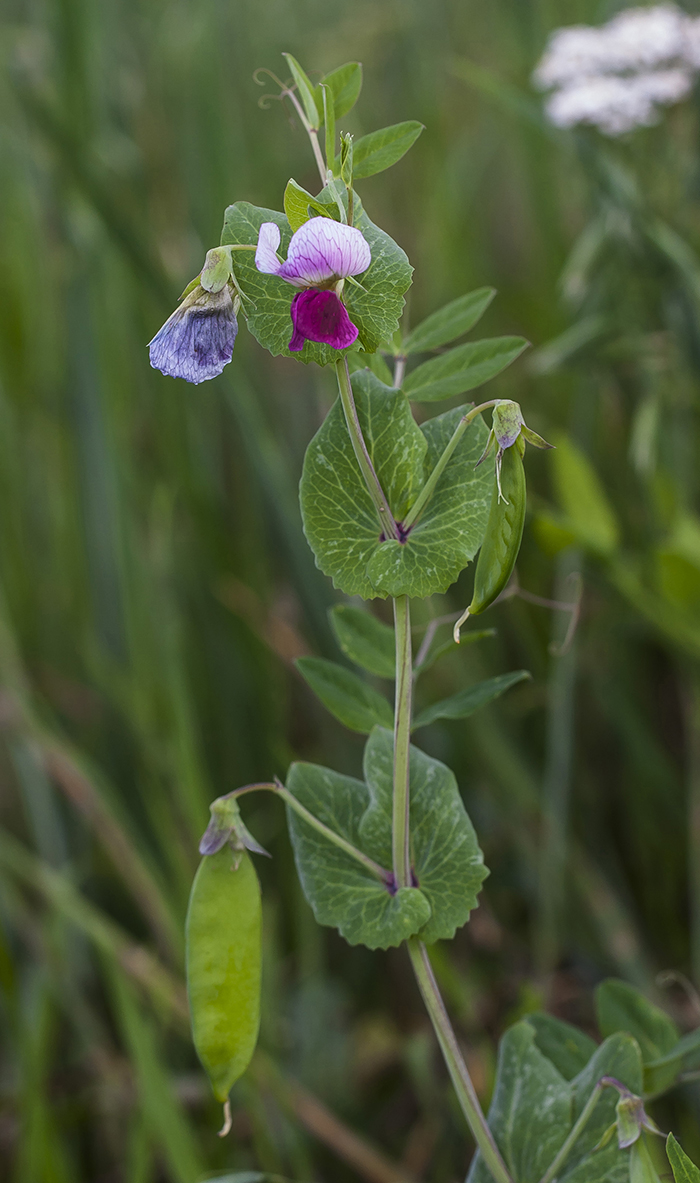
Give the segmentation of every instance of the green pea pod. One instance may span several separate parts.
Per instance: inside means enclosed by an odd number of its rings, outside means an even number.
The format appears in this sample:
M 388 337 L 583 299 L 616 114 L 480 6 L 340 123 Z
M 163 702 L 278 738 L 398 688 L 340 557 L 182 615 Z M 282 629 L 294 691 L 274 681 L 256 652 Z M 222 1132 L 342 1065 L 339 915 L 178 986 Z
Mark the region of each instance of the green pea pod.
M 186 926 L 187 985 L 195 1047 L 218 1100 L 225 1104 L 231 1088 L 248 1066 L 256 1044 L 259 1028 L 262 930 L 260 886 L 251 859 L 245 850 L 233 851 L 228 843 L 216 853 L 203 858 L 195 877 L 190 898 Z
M 511 576 L 521 544 L 526 510 L 526 487 L 522 451 L 519 439 L 502 453 L 500 473 L 500 486 L 496 477 L 486 531 L 477 562 L 472 602 L 454 627 L 454 638 L 459 644 L 459 629 L 468 616 L 479 614 L 489 607 L 505 588 Z

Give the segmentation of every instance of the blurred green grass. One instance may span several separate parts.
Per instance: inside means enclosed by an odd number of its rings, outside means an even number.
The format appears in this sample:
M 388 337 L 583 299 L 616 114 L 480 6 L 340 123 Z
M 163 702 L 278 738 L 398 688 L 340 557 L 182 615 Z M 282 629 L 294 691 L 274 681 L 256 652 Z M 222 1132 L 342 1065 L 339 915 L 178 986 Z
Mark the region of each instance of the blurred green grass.
M 363 0 L 351 6 L 334 1 L 47 0 L 33 5 L 5 0 L 0 15 L 0 637 L 0 1177 L 23 1183 L 187 1181 L 223 1169 L 267 1169 L 296 1179 L 451 1180 L 463 1174 L 471 1145 L 444 1078 L 401 951 L 375 957 L 316 927 L 296 882 L 282 811 L 275 801 L 251 802 L 246 821 L 275 858 L 261 869 L 267 910 L 263 1051 L 234 1093 L 234 1134 L 217 1141 L 218 1116 L 188 1040 L 182 981 L 182 919 L 210 799 L 240 784 L 281 774 L 296 755 L 357 771 L 362 745 L 321 713 L 290 666 L 301 651 L 337 657 L 326 614 L 336 595 L 316 570 L 301 532 L 295 492 L 305 447 L 334 395 L 328 375 L 267 357 L 243 330 L 223 378 L 195 389 L 150 370 L 145 346 L 219 235 L 223 208 L 237 198 L 278 208 L 287 178 L 313 189 L 315 168 L 302 132 L 276 102 L 263 111 L 252 73 L 290 50 L 314 73 L 355 58 L 365 64 L 365 89 L 346 126 L 355 133 L 414 117 L 427 129 L 404 162 L 360 187 L 371 216 L 405 246 L 416 269 L 411 323 L 471 288 L 492 283 L 500 291 L 484 322 L 485 334 L 522 333 L 539 349 L 587 315 L 605 327 L 567 363 L 517 363 L 488 392 L 520 400 L 535 430 L 569 429 L 592 460 L 645 572 L 676 508 L 698 513 L 698 313 L 670 263 L 636 240 L 586 280 L 567 264 L 585 296 L 568 304 L 559 281 L 573 245 L 604 199 L 604 152 L 547 130 L 527 80 L 552 27 L 607 18 L 614 6 L 575 0 Z M 492 612 L 498 636 L 447 660 L 430 674 L 434 695 L 512 667 L 529 666 L 535 680 L 472 721 L 435 725 L 420 738 L 455 768 L 492 869 L 478 913 L 436 963 L 483 1098 L 489 1097 L 496 1037 L 513 1017 L 545 1000 L 562 1016 L 591 1026 L 590 986 L 611 971 L 653 991 L 658 969 L 698 973 L 697 883 L 697 659 L 619 591 L 609 567 L 570 549 L 554 557 L 529 527 L 519 569 L 520 584 L 539 596 L 566 598 L 566 571 L 583 562 L 587 589 L 575 650 L 558 659 L 547 650 L 560 625 L 544 608 L 514 598 Z M 690 103 L 660 128 L 639 133 L 622 154 L 651 208 L 691 244 L 699 244 L 697 114 Z M 634 468 L 628 448 L 644 400 L 662 416 L 654 470 Z M 697 1155 L 698 1095 L 689 1084 L 675 1102 L 674 1127 Z M 547 457 L 529 456 L 535 510 L 552 499 Z M 468 576 L 434 615 L 466 604 Z M 665 996 L 681 1019 L 691 1005 L 681 990 Z

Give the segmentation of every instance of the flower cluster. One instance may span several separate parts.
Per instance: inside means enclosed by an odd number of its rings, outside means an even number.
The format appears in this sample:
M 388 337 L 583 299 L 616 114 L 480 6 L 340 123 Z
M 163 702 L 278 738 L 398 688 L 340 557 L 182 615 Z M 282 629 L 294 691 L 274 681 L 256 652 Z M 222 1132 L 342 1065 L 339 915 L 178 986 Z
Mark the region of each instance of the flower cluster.
M 555 30 L 533 77 L 535 84 L 542 89 L 551 90 L 546 109 L 551 122 L 562 129 L 585 123 L 595 126 L 605 134 L 614 136 L 658 122 L 661 107 L 675 103 L 688 96 L 700 67 L 700 18 L 690 17 L 673 4 L 627 9 L 601 27 L 578 25 Z

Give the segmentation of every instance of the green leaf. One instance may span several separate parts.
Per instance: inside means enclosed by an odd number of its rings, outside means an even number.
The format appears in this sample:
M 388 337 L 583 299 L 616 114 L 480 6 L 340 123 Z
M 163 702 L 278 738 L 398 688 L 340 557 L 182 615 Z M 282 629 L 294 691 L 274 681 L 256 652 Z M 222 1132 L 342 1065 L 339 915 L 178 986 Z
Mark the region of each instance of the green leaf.
M 481 417 L 477 417 L 466 430 L 450 460 L 425 511 L 403 544 L 393 540 L 381 543 L 367 564 L 367 575 L 377 594 L 406 595 L 421 598 L 446 591 L 482 545 L 493 486 L 493 470 L 490 463 L 476 467 L 476 463 L 484 448 L 488 433 Z M 421 430 L 428 444 L 425 466 L 426 480 L 468 407 L 458 407 L 421 425 Z
M 353 662 L 369 672 L 383 678 L 395 679 L 395 640 L 393 627 L 386 625 L 369 612 L 349 605 L 340 604 L 331 609 L 330 614 L 331 625 L 343 653 Z
M 473 827 L 464 807 L 454 775 L 447 766 L 410 746 L 410 821 L 412 840 L 412 864 L 418 886 L 430 903 L 433 914 L 418 934 L 426 943 L 452 938 L 457 928 L 465 924 L 477 901 L 482 882 L 488 875 Z M 371 734 L 365 749 L 364 770 L 372 801 L 360 825 L 363 849 L 384 866 L 391 863 L 391 826 L 393 791 L 393 734 L 377 727 Z
M 589 1121 L 574 1147 L 559 1177 L 561 1183 L 589 1183 L 592 1178 L 615 1179 L 618 1173 L 623 1180 L 628 1162 L 628 1152 L 619 1150 L 615 1138 L 603 1150 L 595 1150 L 605 1132 L 615 1121 L 615 1111 L 618 1095 L 614 1089 L 606 1089 L 601 1092 Z M 577 1120 L 599 1080 L 604 1076 L 613 1076 L 638 1096 L 642 1087 L 642 1065 L 639 1046 L 629 1034 L 615 1033 L 603 1042 L 572 1082 L 573 1107 L 572 1122 Z
M 488 1116 L 489 1124 L 506 1164 L 517 1183 L 538 1183 L 564 1141 L 571 1126 L 572 1096 L 570 1087 L 549 1059 L 535 1045 L 535 1030 L 528 1022 L 522 1021 L 510 1028 L 500 1041 L 495 1091 Z M 467 1178 L 467 1183 L 492 1183 L 492 1178 L 481 1157 L 477 1152 Z
M 413 724 L 414 729 L 424 727 L 441 718 L 455 719 L 468 717 L 484 706 L 495 700 L 511 687 L 521 681 L 530 679 L 531 675 L 528 671 L 520 670 L 488 679 L 464 690 L 427 708 L 418 715 Z
M 408 374 L 402 387 L 411 400 L 421 402 L 439 401 L 475 389 L 490 380 L 513 362 L 529 344 L 525 339 L 518 337 L 500 337 L 464 344 L 422 364 Z
M 700 1183 L 700 1170 L 691 1160 L 684 1151 L 672 1133 L 669 1133 L 666 1143 L 667 1154 L 673 1173 L 675 1183 Z
M 407 354 L 430 351 L 444 345 L 469 331 L 477 323 L 496 295 L 496 290 L 489 287 L 482 287 L 451 302 L 431 315 L 410 332 L 403 345 L 403 352 Z
M 290 179 L 285 189 L 284 196 L 284 210 L 292 232 L 296 232 L 311 216 L 323 216 L 340 220 L 337 216 L 337 207 L 335 203 L 329 204 L 321 203 L 292 179 Z M 313 211 L 313 215 L 309 213 L 309 206 Z
M 318 129 L 322 121 L 322 117 L 317 106 L 314 87 L 303 69 L 296 59 L 290 53 L 282 53 L 291 71 L 309 124 L 311 128 Z
M 535 1043 L 539 1050 L 554 1064 L 565 1080 L 570 1081 L 585 1067 L 596 1051 L 597 1045 L 591 1038 L 574 1026 L 551 1015 L 537 1012 L 527 1015 L 526 1020 L 535 1030 Z
M 412 747 L 410 752 L 412 861 L 419 887 L 403 888 L 394 895 L 362 866 L 288 809 L 288 819 L 298 872 L 306 896 L 319 923 L 336 927 L 349 943 L 384 948 L 400 944 L 407 936 L 417 934 L 427 941 L 452 937 L 457 926 L 466 922 L 486 873 L 476 837 L 463 805 L 453 774 L 442 764 Z M 393 777 L 393 737 L 390 731 L 375 727 L 366 745 L 364 763 L 365 783 L 313 765 L 294 764 L 286 786 L 309 811 L 381 865 L 391 866 L 391 820 Z
M 351 374 L 366 368 L 370 369 L 383 384 L 391 387 L 393 383 L 392 375 L 386 362 L 380 353 L 366 353 L 362 351 L 350 353 L 347 358 L 349 370 Z
M 632 1145 L 629 1152 L 629 1183 L 662 1183 L 650 1154 L 646 1139 L 643 1135 L 639 1140 Z
M 381 526 L 360 472 L 347 428 L 341 403 L 338 399 L 306 451 L 300 487 L 300 498 L 304 530 L 319 567 L 344 592 L 369 598 L 381 594 L 367 577 L 367 564 L 379 545 Z M 426 439 L 413 419 L 408 402 L 400 391 L 385 386 L 367 369 L 352 375 L 352 384 L 360 423 L 371 458 L 394 515 L 400 520 L 416 496 L 422 484 Z
M 354 180 L 365 178 L 385 170 L 400 160 L 410 148 L 424 129 L 424 125 L 415 121 L 406 121 L 377 131 L 362 137 L 354 142 Z
M 627 1031 L 638 1041 L 645 1064 L 664 1056 L 675 1048 L 679 1040 L 678 1029 L 671 1018 L 633 986 L 619 979 L 611 978 L 598 985 L 595 994 L 597 1020 L 602 1034 L 606 1036 L 618 1031 Z
M 362 286 L 346 285 L 344 298 L 350 319 L 359 329 L 358 343 L 367 353 L 374 353 L 397 329 L 404 302 L 403 295 L 411 283 L 412 269 L 404 252 L 390 237 L 372 223 L 365 213 L 356 194 L 354 223 L 362 232 L 370 247 L 373 262 L 362 277 Z M 275 356 L 284 355 L 307 363 L 312 361 L 325 365 L 342 358 L 344 353 L 324 344 L 306 342 L 301 353 L 290 354 L 288 348 L 292 332 L 290 308 L 296 289 L 278 276 L 257 272 L 253 252 L 236 252 L 234 258 L 235 273 L 244 293 L 254 301 L 254 307 L 247 306 L 248 328 L 261 345 Z M 259 228 L 263 222 L 273 222 L 280 227 L 281 237 L 280 254 L 286 255 L 292 231 L 287 217 L 279 212 L 256 207 L 246 202 L 239 202 L 226 209 L 221 244 L 257 244 Z M 315 200 L 323 207 L 335 208 L 334 200 L 325 189 Z
M 317 696 L 330 713 L 351 730 L 369 734 L 376 724 L 388 727 L 393 727 L 393 710 L 386 699 L 354 673 L 331 661 L 322 658 L 302 657 L 295 662 L 296 667 Z
M 326 839 L 288 807 L 287 816 L 297 869 L 304 893 L 319 924 L 337 928 L 350 945 L 363 944 L 372 949 L 396 946 L 418 931 L 430 917 L 430 906 L 424 894 L 416 888 L 403 888 L 394 895 L 358 862 Z M 358 848 L 362 848 L 359 827 L 361 819 L 369 804 L 369 791 L 365 783 L 316 765 L 298 763 L 291 766 L 286 786 L 302 804 L 319 819 Z
M 559 436 L 556 440 L 556 449 L 551 452 L 555 493 L 560 506 L 567 515 L 566 525 L 571 527 L 582 544 L 594 552 L 604 556 L 611 554 L 619 544 L 619 532 L 617 522 L 599 478 L 586 456 L 565 436 Z
M 335 119 L 337 120 L 345 116 L 354 106 L 359 96 L 362 85 L 362 64 L 358 62 L 350 62 L 325 75 L 316 89 L 315 94 L 319 115 L 323 116 L 322 84 L 329 86 L 333 94 Z

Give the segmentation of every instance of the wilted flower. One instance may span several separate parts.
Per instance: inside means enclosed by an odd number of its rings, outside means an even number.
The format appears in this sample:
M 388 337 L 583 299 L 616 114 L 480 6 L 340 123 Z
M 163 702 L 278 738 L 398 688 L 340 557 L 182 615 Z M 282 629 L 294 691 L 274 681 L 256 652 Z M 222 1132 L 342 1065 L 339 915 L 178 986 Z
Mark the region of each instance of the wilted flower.
M 240 302 L 231 282 L 231 253 L 224 248 L 216 248 L 208 252 L 203 270 L 178 307 L 161 328 L 149 344 L 150 364 L 167 376 L 180 377 L 194 384 L 217 377 L 231 360 L 238 329 L 236 313 Z
M 351 322 L 339 295 L 345 278 L 362 274 L 369 266 L 372 258 L 369 246 L 360 230 L 319 215 L 304 223 L 294 234 L 290 242 L 286 261 L 282 262 L 276 253 L 281 240 L 279 227 L 274 223 L 264 223 L 260 226 L 255 266 L 263 273 L 276 275 L 302 290 L 295 295 L 291 307 L 293 334 L 289 344 L 290 351 L 301 351 L 306 340 L 329 344 L 336 349 L 346 348 L 357 339 L 359 329 Z
M 607 135 L 616 136 L 640 126 L 649 126 L 658 121 L 660 107 L 678 102 L 689 93 L 700 65 L 700 18 L 692 18 L 671 3 L 646 8 L 634 8 L 623 11 L 603 26 L 570 26 L 555 31 L 534 74 L 534 81 L 541 89 L 553 89 L 546 108 L 549 119 L 558 127 L 566 128 L 581 124 L 591 124 Z
M 541 449 L 550 449 L 554 447 L 525 424 L 519 404 L 510 400 L 497 400 L 493 407 L 492 416 L 492 425 L 485 449 L 477 463 L 477 467 L 486 459 L 495 443 L 497 445 L 496 464 L 496 474 L 499 499 L 505 500 L 502 493 L 500 481 L 501 462 L 504 451 L 521 439 Z M 524 450 L 524 443 L 521 443 L 521 455 Z

